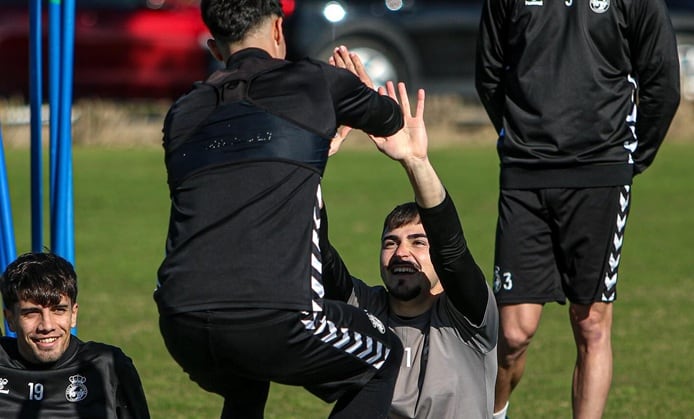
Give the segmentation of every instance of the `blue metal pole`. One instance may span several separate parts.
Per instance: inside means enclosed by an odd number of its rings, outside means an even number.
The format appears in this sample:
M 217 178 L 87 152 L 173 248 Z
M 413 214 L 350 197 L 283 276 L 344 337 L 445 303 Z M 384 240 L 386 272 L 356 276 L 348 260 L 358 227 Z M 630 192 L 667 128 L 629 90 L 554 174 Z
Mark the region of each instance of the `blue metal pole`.
M 10 200 L 9 186 L 7 176 L 2 135 L 2 128 L 0 125 L 0 272 L 4 271 L 8 264 L 14 260 L 16 251 L 15 249 L 14 234 Z M 16 336 L 10 330 L 5 319 L 5 331 L 7 336 Z
M 64 0 L 62 4 L 61 27 L 61 45 L 60 102 L 59 117 L 60 123 L 57 158 L 58 164 L 56 175 L 56 245 L 53 250 L 75 266 L 74 221 L 72 151 L 72 127 L 71 123 L 74 59 L 75 5 L 75 0 Z M 71 333 L 77 336 L 77 327 L 73 327 Z
M 31 129 L 31 247 L 33 252 L 40 252 L 43 248 L 43 177 L 42 144 L 42 116 L 41 112 L 42 104 L 42 13 L 41 0 L 32 0 L 30 4 L 30 87 Z
M 54 251 L 74 264 L 74 222 L 72 176 L 72 148 L 71 121 L 74 43 L 75 0 L 64 0 L 62 4 L 62 20 L 61 29 L 62 37 L 61 84 L 59 118 L 60 128 L 59 132 L 56 180 L 56 237 Z
M 54 244 L 56 233 L 55 229 L 56 209 L 57 201 L 56 197 L 57 187 L 56 182 L 58 166 L 58 148 L 60 127 L 59 120 L 61 77 L 60 73 L 61 65 L 61 32 L 62 12 L 60 0 L 50 0 L 48 9 L 49 13 L 49 92 L 50 114 L 50 129 L 49 160 L 50 164 L 49 185 L 50 209 L 50 224 L 51 248 L 54 249 Z

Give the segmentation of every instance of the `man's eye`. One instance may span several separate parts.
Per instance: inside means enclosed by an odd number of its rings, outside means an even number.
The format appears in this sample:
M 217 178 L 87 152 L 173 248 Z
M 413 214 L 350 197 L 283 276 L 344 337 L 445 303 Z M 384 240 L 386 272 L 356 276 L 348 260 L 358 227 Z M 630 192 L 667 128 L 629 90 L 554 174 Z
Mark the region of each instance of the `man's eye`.
M 392 241 L 385 241 L 382 246 L 384 249 L 388 249 L 392 248 L 396 246 L 396 243 Z
M 428 245 L 427 241 L 423 240 L 417 240 L 413 243 L 417 246 L 426 246 Z

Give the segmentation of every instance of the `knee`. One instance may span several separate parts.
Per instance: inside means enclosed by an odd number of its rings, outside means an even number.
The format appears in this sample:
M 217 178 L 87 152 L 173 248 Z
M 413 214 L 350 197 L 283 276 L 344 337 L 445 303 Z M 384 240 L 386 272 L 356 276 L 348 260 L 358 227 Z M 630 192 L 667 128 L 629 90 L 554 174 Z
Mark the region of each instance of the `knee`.
M 499 334 L 498 357 L 502 364 L 507 363 L 512 363 L 523 356 L 538 328 L 542 310 L 542 305 L 536 304 L 521 304 L 517 305 L 508 305 L 500 307 L 500 325 Z
M 535 333 L 519 327 L 510 328 L 508 327 L 501 330 L 499 342 L 499 353 L 500 357 L 511 361 L 522 355 L 527 349 Z
M 588 345 L 586 346 L 600 345 L 604 343 L 609 343 L 611 330 L 612 316 L 612 305 L 605 305 L 599 306 L 594 304 L 591 306 L 572 306 L 570 311 L 571 313 L 571 321 L 576 339 L 578 344 Z

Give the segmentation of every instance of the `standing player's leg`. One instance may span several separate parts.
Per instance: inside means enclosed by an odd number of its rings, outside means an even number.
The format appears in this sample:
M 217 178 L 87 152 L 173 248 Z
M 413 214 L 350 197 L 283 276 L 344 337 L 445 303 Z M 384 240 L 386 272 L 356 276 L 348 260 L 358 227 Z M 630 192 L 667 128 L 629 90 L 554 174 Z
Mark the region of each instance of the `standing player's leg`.
M 506 407 L 513 390 L 520 381 L 525 369 L 527 354 L 527 349 L 539 325 L 543 306 L 539 304 L 514 304 L 500 306 L 500 320 L 499 339 L 497 348 L 498 368 L 495 391 L 495 412 L 499 412 Z
M 554 250 L 554 235 L 552 221 L 545 206 L 546 198 L 544 190 L 509 190 L 501 189 L 500 193 L 495 248 L 494 291 L 499 309 L 500 330 L 497 350 L 498 366 L 494 403 L 495 417 L 503 418 L 507 409 L 511 393 L 519 383 L 524 372 L 528 348 L 533 337 L 538 328 L 544 304 L 551 301 L 564 302 L 565 298 L 561 288 Z
M 573 378 L 572 404 L 575 418 L 600 418 L 604 411 L 611 383 L 613 363 L 611 341 L 611 333 L 613 306 L 616 296 L 617 276 L 631 196 L 629 186 L 609 187 L 565 190 L 556 206 L 560 225 L 559 229 L 562 259 L 563 288 L 571 304 L 569 314 L 577 350 L 576 363 Z
M 590 305 L 570 304 L 570 317 L 577 349 L 576 363 L 573 375 L 572 396 L 573 418 L 601 418 L 606 404 L 612 377 L 612 352 L 611 343 L 612 303 L 594 303 Z

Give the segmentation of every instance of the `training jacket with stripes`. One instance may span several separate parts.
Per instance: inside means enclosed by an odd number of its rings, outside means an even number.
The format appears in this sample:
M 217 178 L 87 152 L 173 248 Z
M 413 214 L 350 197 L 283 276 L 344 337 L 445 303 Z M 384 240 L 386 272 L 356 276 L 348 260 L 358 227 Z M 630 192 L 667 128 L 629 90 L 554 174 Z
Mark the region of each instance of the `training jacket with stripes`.
M 631 184 L 634 175 L 644 171 L 652 162 L 662 142 L 679 103 L 679 69 L 676 40 L 665 4 L 662 0 L 486 0 L 483 8 L 478 41 L 476 80 L 478 93 L 499 135 L 498 152 L 501 162 L 501 188 L 593 187 Z
M 148 419 L 150 415 L 141 381 L 132 361 L 117 347 L 95 342 L 83 342 L 72 336 L 68 347 L 64 354 L 54 363 L 42 365 L 31 364 L 22 358 L 17 348 L 17 339 L 8 337 L 0 337 L 0 417 L 4 419 L 70 419 L 79 418 L 102 419 Z
M 158 272 L 158 284 L 154 296 L 161 314 L 220 309 L 253 308 L 296 310 L 315 310 L 314 303 L 323 296 L 320 282 L 320 255 L 313 240 L 319 224 L 320 182 L 327 160 L 330 141 L 339 125 L 346 125 L 380 136 L 393 134 L 403 126 L 402 113 L 397 103 L 367 87 L 349 71 L 308 59 L 292 62 L 273 58 L 263 50 L 248 48 L 229 57 L 226 69 L 216 72 L 176 102 L 167 115 L 164 127 L 164 146 L 171 200 L 171 210 L 165 258 Z

